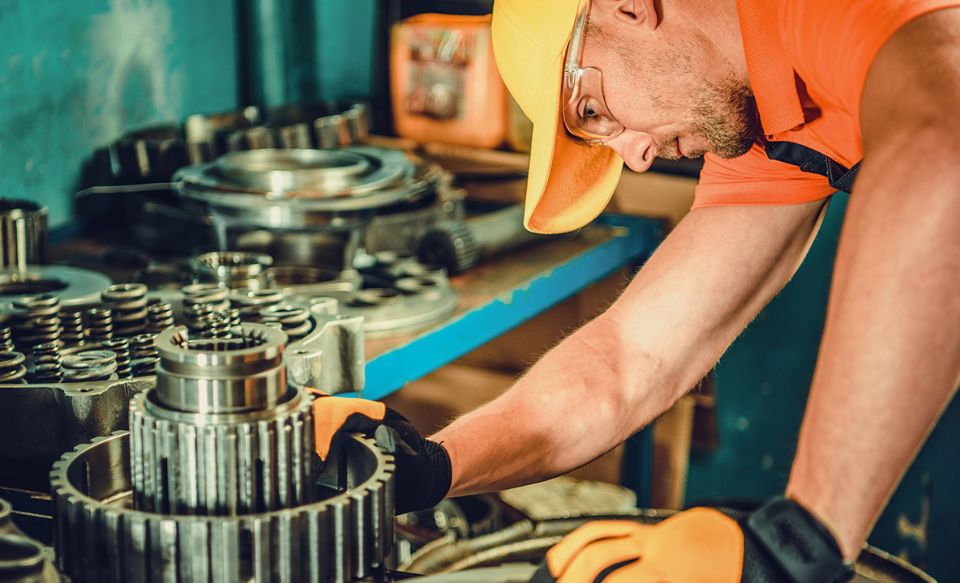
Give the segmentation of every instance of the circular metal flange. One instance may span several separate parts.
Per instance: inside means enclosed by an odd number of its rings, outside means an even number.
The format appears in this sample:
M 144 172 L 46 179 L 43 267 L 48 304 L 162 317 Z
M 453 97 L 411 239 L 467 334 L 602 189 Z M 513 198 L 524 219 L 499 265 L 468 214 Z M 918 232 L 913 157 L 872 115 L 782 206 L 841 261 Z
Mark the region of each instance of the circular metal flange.
M 101 291 L 111 285 L 111 279 L 100 272 L 68 266 L 50 265 L 46 266 L 29 266 L 24 270 L 8 270 L 0 271 L 0 302 L 8 305 L 3 307 L 9 312 L 9 304 L 24 297 L 42 294 L 50 294 L 59 297 L 61 306 L 71 306 L 98 302 Z
M 319 478 L 331 496 L 296 508 L 236 516 L 186 516 L 143 512 L 133 508 L 129 466 L 130 442 L 125 431 L 77 447 L 55 463 L 50 475 L 55 511 L 55 544 L 59 569 L 74 581 L 105 583 L 135 581 L 147 583 L 174 581 L 185 582 L 348 582 L 372 576 L 381 568 L 393 545 L 393 459 L 368 439 L 355 435 L 343 440 L 341 447 L 332 453 Z
M 163 406 L 174 410 L 197 413 L 226 413 L 264 409 L 277 404 L 287 393 L 286 373 L 282 357 L 288 336 L 281 331 L 259 324 L 241 324 L 233 338 L 222 339 L 197 337 L 185 326 L 170 328 L 157 335 L 156 344 L 160 359 L 157 371 L 156 401 Z

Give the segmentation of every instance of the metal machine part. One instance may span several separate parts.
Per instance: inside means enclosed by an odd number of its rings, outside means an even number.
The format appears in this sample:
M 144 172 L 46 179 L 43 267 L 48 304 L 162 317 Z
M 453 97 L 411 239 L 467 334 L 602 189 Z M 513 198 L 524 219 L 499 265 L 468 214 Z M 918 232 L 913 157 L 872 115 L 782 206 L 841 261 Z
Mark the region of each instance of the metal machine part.
M 112 283 L 109 277 L 96 271 L 60 265 L 38 266 L 31 265 L 24 270 L 10 270 L 0 271 L 0 308 L 5 308 L 8 312 L 10 303 L 22 297 L 48 293 L 59 297 L 60 305 L 67 307 L 97 302 L 101 291 Z
M 547 550 L 575 529 L 592 520 L 633 520 L 652 524 L 668 518 L 675 511 L 665 510 L 639 510 L 632 513 L 597 516 L 577 516 L 533 522 L 524 520 L 492 534 L 462 541 L 443 539 L 422 548 L 409 563 L 401 566 L 401 570 L 412 573 L 433 575 L 416 581 L 436 583 L 472 582 L 509 583 L 529 581 L 536 564 L 543 561 Z M 933 583 L 933 579 L 918 569 L 895 557 L 866 545 L 855 565 L 855 574 L 852 583 Z M 529 565 L 518 566 L 518 562 Z
M 246 288 L 254 290 L 272 287 L 272 280 L 269 269 L 273 262 L 271 255 L 230 251 L 219 251 L 200 254 L 190 259 L 190 267 L 197 281 L 203 283 L 215 283 L 231 289 Z
M 31 201 L 0 198 L 0 268 L 24 270 L 30 265 L 45 263 L 48 239 L 47 208 Z
M 131 451 L 129 434 L 122 432 L 79 446 L 55 464 L 50 477 L 56 512 L 55 518 L 57 562 L 62 572 L 77 582 L 154 581 L 203 582 L 346 582 L 377 576 L 390 552 L 393 538 L 392 457 L 383 453 L 371 440 L 352 435 L 332 456 L 318 477 L 322 486 L 315 501 L 290 508 L 238 516 L 165 514 L 136 510 L 128 461 Z
M 226 138 L 228 151 L 274 148 L 341 148 L 360 144 L 366 141 L 369 135 L 369 115 L 367 106 L 362 103 L 333 101 L 309 105 L 289 105 L 272 108 L 266 112 L 266 122 L 247 128 L 242 128 L 230 133 Z
M 459 274 L 476 264 L 481 258 L 495 255 L 535 241 L 548 239 L 551 237 L 528 232 L 523 225 L 524 205 L 516 205 L 488 213 L 463 221 L 446 221 L 437 223 L 431 228 L 425 231 L 417 244 L 416 251 L 419 258 L 426 263 L 436 263 L 445 267 L 450 274 Z
M 46 558 L 42 544 L 26 536 L 12 521 L 13 509 L 7 501 L 0 499 L 0 581 L 7 583 L 56 583 L 62 581 L 52 563 Z
M 423 228 L 439 220 L 456 218 L 462 205 L 462 193 L 450 187 L 451 176 L 439 167 L 399 150 L 369 147 L 352 147 L 339 150 L 259 150 L 231 153 L 210 164 L 185 168 L 177 174 L 180 194 L 188 200 L 204 204 L 209 210 L 222 249 L 229 248 L 267 252 L 283 263 L 322 263 L 338 269 L 349 269 L 362 245 L 383 240 L 392 243 L 399 239 L 408 246 L 415 242 Z
M 313 434 L 311 400 L 303 391 L 288 390 L 282 355 L 287 338 L 282 332 L 257 324 L 243 324 L 225 339 L 192 338 L 186 327 L 172 328 L 160 334 L 156 342 L 160 355 L 156 389 L 136 395 L 131 402 L 130 418 L 133 488 L 138 509 L 177 514 L 243 514 L 288 508 L 308 502 L 313 473 L 312 453 Z

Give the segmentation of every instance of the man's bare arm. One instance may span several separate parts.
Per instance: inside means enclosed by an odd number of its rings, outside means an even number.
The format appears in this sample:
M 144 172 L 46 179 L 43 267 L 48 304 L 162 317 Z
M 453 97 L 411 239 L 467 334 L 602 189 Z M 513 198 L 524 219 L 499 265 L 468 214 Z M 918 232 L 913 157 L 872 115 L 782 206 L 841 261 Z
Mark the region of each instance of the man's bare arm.
M 505 394 L 440 431 L 433 439 L 444 442 L 453 464 L 452 496 L 511 487 L 544 479 L 572 470 L 607 452 L 663 412 L 704 376 L 727 347 L 793 274 L 815 232 L 823 202 L 789 206 L 703 208 L 691 212 L 671 234 L 612 307 L 552 349 Z
M 960 97 L 960 12 L 953 8 L 921 17 L 897 33 L 878 55 L 869 74 L 861 105 L 865 156 L 843 228 L 821 352 L 787 494 L 810 509 L 834 529 L 847 559 L 856 556 L 883 506 L 957 386 L 960 361 L 960 127 L 955 109 Z

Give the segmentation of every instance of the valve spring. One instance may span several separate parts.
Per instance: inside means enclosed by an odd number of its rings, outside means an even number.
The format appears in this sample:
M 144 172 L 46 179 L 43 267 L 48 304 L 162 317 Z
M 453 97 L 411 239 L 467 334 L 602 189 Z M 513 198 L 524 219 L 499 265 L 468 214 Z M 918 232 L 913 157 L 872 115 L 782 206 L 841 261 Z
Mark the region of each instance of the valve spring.
M 146 357 L 136 358 L 132 360 L 132 370 L 135 377 L 151 376 L 156 374 L 156 370 L 159 358 L 155 356 L 153 357 Z
M 207 326 L 207 319 L 216 311 L 213 305 L 209 304 L 194 304 L 184 309 L 184 316 L 187 326 L 192 332 L 201 333 Z
M 83 343 L 84 338 L 83 313 L 77 310 L 61 310 L 60 317 L 63 330 L 61 336 L 64 346 L 77 346 Z
M 134 361 L 138 359 L 147 358 L 155 358 L 159 355 L 156 345 L 156 334 L 147 333 L 135 336 L 130 339 L 130 351 L 131 357 Z M 134 371 L 135 376 L 141 376 L 136 374 L 135 366 Z
M 245 289 L 235 290 L 231 297 L 231 301 L 239 305 L 241 319 L 245 322 L 260 323 L 261 319 L 260 313 L 264 308 L 281 304 L 284 300 L 284 295 L 280 290 L 272 289 L 263 289 L 259 290 Z
M 26 376 L 25 357 L 23 353 L 15 351 L 4 351 L 0 353 L 0 384 L 22 384 L 26 382 Z
M 117 354 L 110 350 L 86 350 L 63 357 L 64 379 L 69 382 L 110 380 L 116 378 L 117 364 Z
M 0 351 L 7 352 L 13 351 L 15 349 L 11 327 L 3 326 L 0 329 Z
M 101 293 L 101 301 L 113 310 L 113 318 L 114 334 L 118 336 L 128 336 L 141 333 L 146 330 L 148 314 L 147 307 L 147 286 L 140 283 L 123 283 L 111 285 Z
M 50 293 L 23 297 L 13 301 L 13 316 L 12 329 L 14 343 L 21 352 L 29 351 L 34 345 L 59 340 L 62 330 L 59 316 L 60 298 Z
M 242 321 L 240 309 L 238 308 L 232 307 L 224 312 L 223 312 L 227 317 L 231 329 L 235 328 L 241 325 Z
M 122 379 L 130 378 L 133 376 L 131 362 L 130 340 L 127 338 L 114 338 L 101 343 L 101 348 L 114 352 L 116 356 L 117 367 L 116 372 L 118 377 Z
M 149 327 L 152 332 L 158 333 L 174 325 L 174 317 L 172 305 L 167 302 L 161 302 L 148 306 L 148 315 Z
M 113 338 L 114 334 L 113 314 L 111 308 L 103 306 L 88 309 L 85 313 L 87 338 L 93 342 L 101 342 Z
M 262 309 L 260 312 L 261 321 L 265 324 L 272 322 L 279 322 L 283 331 L 292 339 L 296 339 L 305 335 L 311 330 L 312 326 L 310 319 L 310 314 L 306 307 L 287 304 L 280 304 Z
M 183 306 L 186 311 L 192 306 L 203 304 L 211 305 L 214 311 L 220 311 L 228 309 L 230 305 L 229 294 L 229 290 L 216 284 L 207 284 L 199 283 L 185 286 L 181 288 L 183 296 Z
M 36 345 L 33 350 L 33 368 L 32 372 L 29 376 L 30 382 L 41 383 L 58 383 L 63 381 L 63 371 L 62 360 L 60 351 L 62 347 L 61 341 Z
M 225 312 L 214 312 L 204 317 L 202 321 L 202 326 L 199 330 L 200 335 L 205 338 L 222 339 L 226 339 L 232 337 L 230 316 Z

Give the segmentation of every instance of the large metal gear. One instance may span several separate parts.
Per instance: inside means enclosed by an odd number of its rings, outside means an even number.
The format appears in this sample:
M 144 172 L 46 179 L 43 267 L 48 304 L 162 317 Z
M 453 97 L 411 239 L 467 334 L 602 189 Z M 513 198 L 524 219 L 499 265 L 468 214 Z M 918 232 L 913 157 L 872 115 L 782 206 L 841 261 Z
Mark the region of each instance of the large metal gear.
M 313 451 L 312 397 L 304 389 L 288 386 L 283 358 L 287 337 L 282 331 L 259 324 L 242 324 L 215 338 L 199 335 L 182 326 L 168 329 L 158 336 L 156 346 L 160 358 L 156 386 L 135 396 L 130 405 L 130 433 L 120 432 L 78 447 L 55 463 L 50 477 L 55 509 L 55 544 L 60 571 L 76 582 L 142 581 L 147 582 L 348 582 L 379 577 L 393 548 L 393 459 L 368 439 L 352 435 L 338 442 L 315 479 L 314 470 L 319 461 Z
M 331 496 L 309 504 L 270 512 L 233 516 L 202 516 L 159 514 L 134 509 L 131 478 L 129 470 L 130 444 L 128 432 L 120 432 L 77 447 L 54 465 L 50 478 L 55 508 L 55 544 L 58 568 L 74 582 L 201 582 L 208 583 L 249 582 L 350 582 L 378 575 L 393 545 L 393 459 L 368 439 L 353 435 L 331 459 L 319 477 Z

